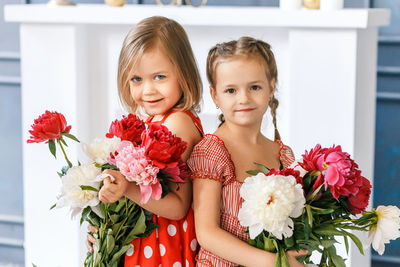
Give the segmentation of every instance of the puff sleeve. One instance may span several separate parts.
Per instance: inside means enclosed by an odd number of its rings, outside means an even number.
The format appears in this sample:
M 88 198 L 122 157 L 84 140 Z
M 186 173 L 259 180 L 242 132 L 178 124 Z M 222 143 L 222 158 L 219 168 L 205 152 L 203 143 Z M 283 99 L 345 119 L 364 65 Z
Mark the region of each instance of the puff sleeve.
M 195 146 L 190 157 L 187 162 L 188 165 L 191 171 L 191 179 L 209 179 L 219 181 L 225 184 L 235 179 L 235 176 L 233 164 L 231 160 L 229 152 L 226 149 L 223 143 L 217 136 L 211 135 L 205 135 L 203 139 Z

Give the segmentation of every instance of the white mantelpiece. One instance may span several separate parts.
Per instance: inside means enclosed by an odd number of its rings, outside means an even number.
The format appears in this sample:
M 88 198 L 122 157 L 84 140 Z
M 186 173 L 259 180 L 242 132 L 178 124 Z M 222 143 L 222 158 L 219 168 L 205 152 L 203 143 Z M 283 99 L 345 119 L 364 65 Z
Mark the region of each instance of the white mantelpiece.
M 116 91 L 116 70 L 119 51 L 124 37 L 130 28 L 146 16 L 161 15 L 169 17 L 181 23 L 187 31 L 198 62 L 205 88 L 203 111 L 201 115 L 206 131 L 212 131 L 216 124 L 216 110 L 209 97 L 205 71 L 205 62 L 208 49 L 216 43 L 248 35 L 263 39 L 271 44 L 277 58 L 279 78 L 278 97 L 281 103 L 278 112 L 278 125 L 283 137 L 283 141 L 291 146 L 297 156 L 318 142 L 325 146 L 339 144 L 356 159 L 367 178 L 373 179 L 377 47 L 378 27 L 389 24 L 390 11 L 381 9 L 347 9 L 335 11 L 302 10 L 298 11 L 283 11 L 277 8 L 251 7 L 167 7 L 130 5 L 115 8 L 104 5 L 79 5 L 72 7 L 48 7 L 44 5 L 10 5 L 5 7 L 5 20 L 21 23 L 22 115 L 24 145 L 23 149 L 26 265 L 33 263 L 41 267 L 66 266 L 80 266 L 84 255 L 83 230 L 79 229 L 78 222 L 70 222 L 67 210 L 47 210 L 54 202 L 60 182 L 55 172 L 62 163 L 54 163 L 45 145 L 25 145 L 29 128 L 34 119 L 46 109 L 56 110 L 65 114 L 74 134 L 84 141 L 104 134 L 110 122 L 121 113 Z M 352 245 L 348 266 L 370 266 L 369 253 L 362 257 Z M 271 122 L 265 122 L 265 132 L 271 136 Z M 80 154 L 77 146 L 71 146 L 72 157 Z

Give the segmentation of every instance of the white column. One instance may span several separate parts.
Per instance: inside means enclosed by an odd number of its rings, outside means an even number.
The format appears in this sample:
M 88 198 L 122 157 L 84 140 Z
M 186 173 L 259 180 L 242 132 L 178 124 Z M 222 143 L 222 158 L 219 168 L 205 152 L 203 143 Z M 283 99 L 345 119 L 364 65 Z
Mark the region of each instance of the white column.
M 363 176 L 373 181 L 374 149 L 375 128 L 376 86 L 377 28 L 373 28 L 366 30 L 329 30 L 325 31 L 313 30 L 292 30 L 289 35 L 290 53 L 290 143 L 295 149 L 295 153 L 298 158 L 304 152 L 304 148 L 311 148 L 318 142 L 323 146 L 341 145 L 343 150 L 349 153 L 360 166 Z M 370 266 L 370 253 L 367 249 L 363 257 L 355 245 L 350 242 L 350 254 L 347 261 L 347 266 Z M 346 257 L 344 244 L 337 250 L 342 256 Z M 364 233 L 357 233 L 361 240 L 365 239 Z
M 62 112 L 66 117 L 68 124 L 73 126 L 71 132 L 82 138 L 87 136 L 89 132 L 77 132 L 77 129 L 84 129 L 88 131 L 90 127 L 79 127 L 88 123 L 90 115 L 88 96 L 85 86 L 86 63 L 84 53 L 85 47 L 80 46 L 80 42 L 84 42 L 85 38 L 80 27 L 61 25 L 21 25 L 22 91 L 22 126 L 24 143 L 23 147 L 24 199 L 25 234 L 25 262 L 28 267 L 34 264 L 43 267 L 63 266 L 61 267 L 81 266 L 82 255 L 78 255 L 82 249 L 83 244 L 79 230 L 79 224 L 77 220 L 71 220 L 68 209 L 48 209 L 55 203 L 61 181 L 56 172 L 64 165 L 63 158 L 61 151 L 57 151 L 57 162 L 49 152 L 47 145 L 43 144 L 25 144 L 29 136 L 28 131 L 34 119 L 46 110 Z M 76 164 L 77 144 L 67 139 L 69 159 Z

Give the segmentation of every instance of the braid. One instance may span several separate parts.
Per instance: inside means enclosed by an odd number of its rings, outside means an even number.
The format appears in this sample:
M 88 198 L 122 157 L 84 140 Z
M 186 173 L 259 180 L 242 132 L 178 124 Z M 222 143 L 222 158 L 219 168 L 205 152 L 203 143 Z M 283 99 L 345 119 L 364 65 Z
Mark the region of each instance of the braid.
M 279 105 L 279 102 L 274 95 L 269 103 L 270 108 L 273 121 L 274 129 L 275 129 L 274 134 L 274 139 L 277 140 L 281 140 L 281 138 L 279 132 L 277 128 L 276 111 Z

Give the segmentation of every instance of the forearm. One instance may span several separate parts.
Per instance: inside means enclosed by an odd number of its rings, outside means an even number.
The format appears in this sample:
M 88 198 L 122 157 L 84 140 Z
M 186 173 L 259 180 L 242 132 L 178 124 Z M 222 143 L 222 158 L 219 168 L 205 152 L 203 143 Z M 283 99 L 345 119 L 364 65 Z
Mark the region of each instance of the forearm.
M 264 251 L 251 246 L 230 233 L 218 227 L 207 227 L 204 232 L 202 229 L 196 229 L 197 236 L 200 246 L 206 250 L 218 256 L 234 263 L 250 267 L 267 267 L 275 265 L 275 254 Z
M 149 200 L 146 204 L 140 204 L 141 195 L 139 186 L 133 183 L 130 183 L 125 193 L 125 196 L 145 209 L 153 213 L 165 218 L 173 220 L 177 220 L 181 219 L 185 216 L 190 205 L 190 198 L 179 196 L 174 190 L 170 190 L 170 192 L 164 197 L 159 200 L 155 200 L 151 198 Z M 186 184 L 180 184 L 180 190 L 188 190 L 187 186 L 191 186 Z

